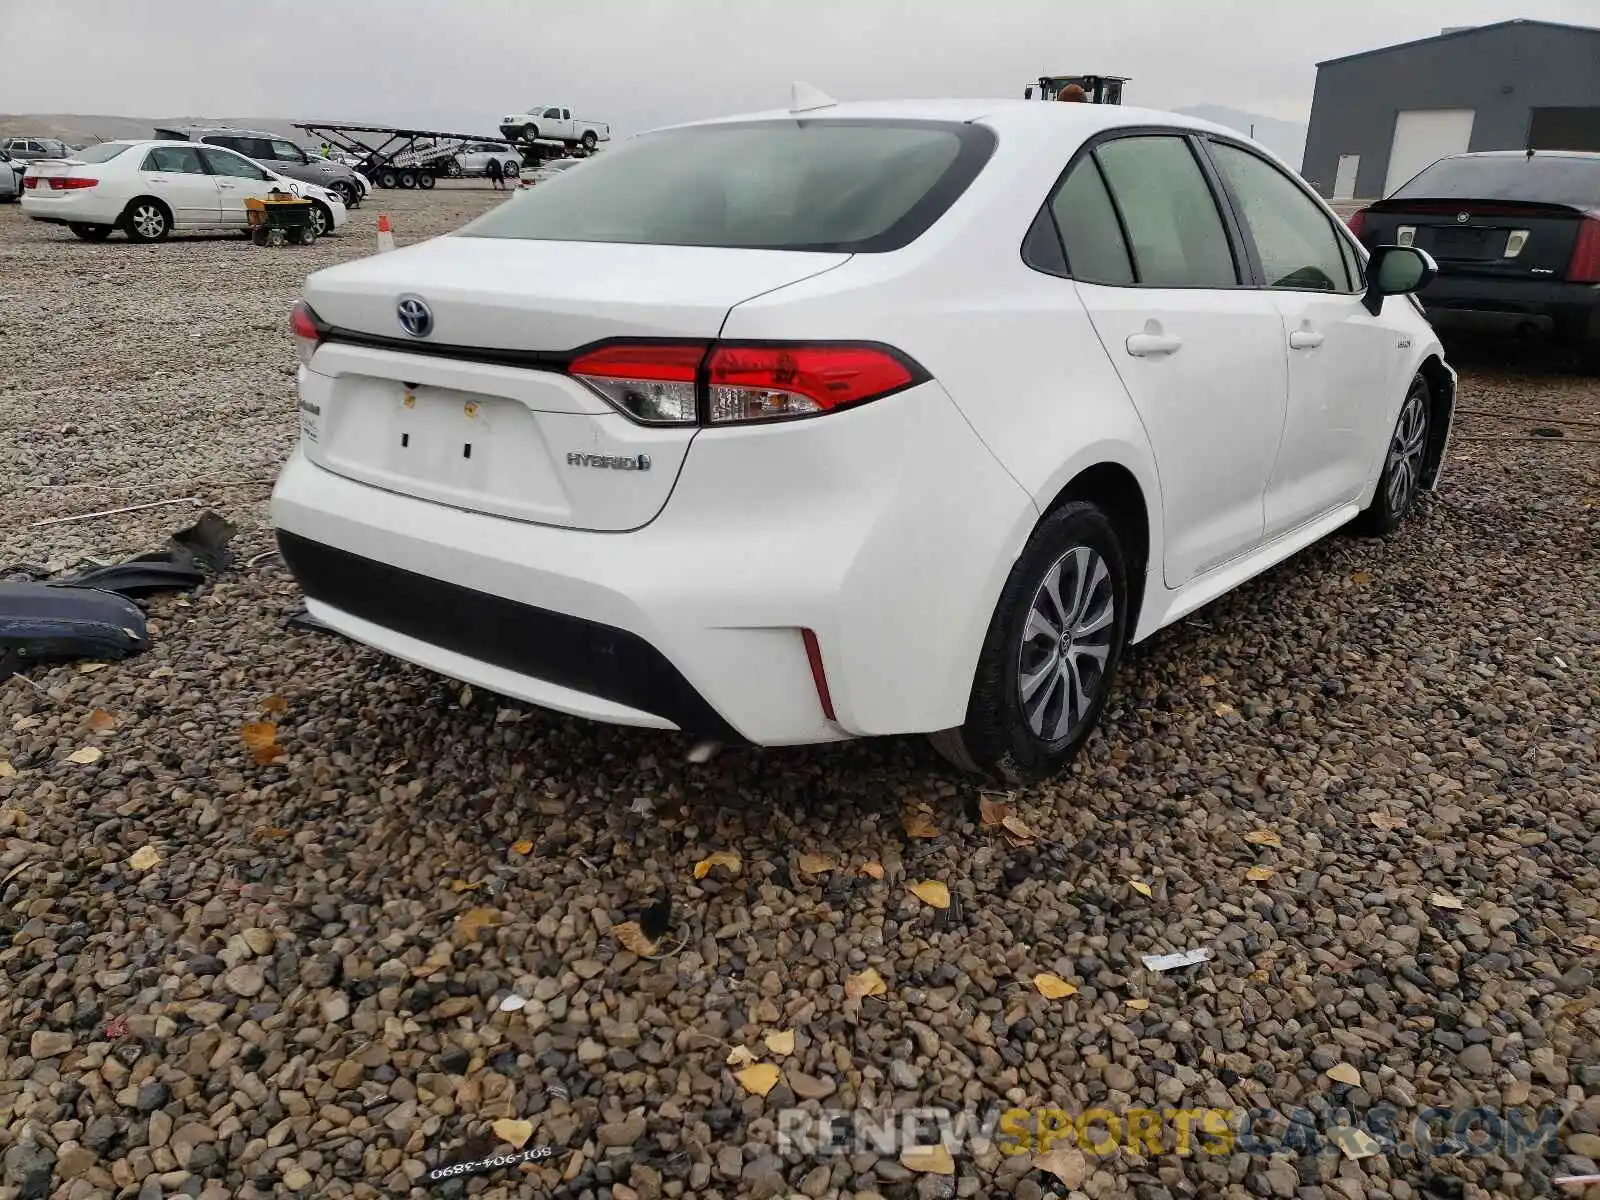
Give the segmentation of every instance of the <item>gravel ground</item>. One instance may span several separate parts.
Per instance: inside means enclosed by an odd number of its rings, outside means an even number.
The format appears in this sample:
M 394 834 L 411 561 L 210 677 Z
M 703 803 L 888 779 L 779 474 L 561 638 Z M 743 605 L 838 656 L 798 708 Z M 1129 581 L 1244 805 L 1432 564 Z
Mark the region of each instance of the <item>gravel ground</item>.
M 210 588 L 151 604 L 152 651 L 104 669 L 61 667 L 0 685 L 0 1198 L 421 1195 L 1039 1197 L 1548 1195 L 1550 1174 L 1593 1171 L 1600 1152 L 1600 790 L 1598 458 L 1593 443 L 1485 439 L 1559 419 L 1600 423 L 1595 381 L 1481 361 L 1462 376 L 1464 417 L 1442 490 L 1393 541 L 1329 540 L 1134 651 L 1105 729 L 1065 779 L 1000 799 L 947 772 L 917 739 L 781 752 L 728 751 L 707 766 L 686 766 L 680 740 L 571 721 L 482 695 L 333 638 L 286 629 L 298 593 L 271 553 L 265 499 L 295 430 L 287 310 L 307 269 L 370 252 L 381 202 L 403 242 L 449 229 L 496 200 L 485 188 L 386 195 L 317 247 L 262 251 L 237 238 L 88 246 L 0 207 L 0 562 L 61 569 L 147 550 L 209 506 L 239 524 L 240 567 Z M 780 1109 L 1021 1106 L 1398 1108 L 1403 1127 L 1428 1105 L 1565 1108 L 1554 1154 L 1457 1156 L 1060 1155 L 1041 1170 L 1030 1157 L 964 1150 L 947 1176 L 872 1150 L 825 1159 L 777 1153 Z M 425 1173 L 521 1141 L 558 1148 L 552 1161 L 430 1186 Z M 1140 955 L 1203 947 L 1210 963 L 1156 975 Z M 34 529 L 44 519 L 187 496 L 173 506 Z M 241 730 L 274 723 L 280 752 L 251 753 Z M 727 1056 L 739 1046 L 778 1070 L 736 1078 Z M 930 879 L 949 889 L 944 910 L 908 890 Z M 653 956 L 626 921 L 666 926 Z M 1050 1000 L 1032 982 L 1043 972 L 1078 989 Z M 858 994 L 870 967 L 884 994 Z

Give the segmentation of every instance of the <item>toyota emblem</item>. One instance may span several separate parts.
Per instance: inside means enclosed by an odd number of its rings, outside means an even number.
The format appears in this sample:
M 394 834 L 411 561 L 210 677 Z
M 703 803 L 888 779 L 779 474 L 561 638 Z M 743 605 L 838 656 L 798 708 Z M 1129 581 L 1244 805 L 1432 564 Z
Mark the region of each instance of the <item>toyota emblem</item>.
M 1467 223 L 1470 219 L 1470 213 L 1463 212 L 1458 214 L 1457 219 L 1456 217 L 1458 223 L 1463 224 Z
M 402 296 L 397 303 L 397 316 L 400 323 L 407 333 L 414 337 L 426 337 L 432 330 L 434 318 L 431 309 L 421 298 L 414 296 Z

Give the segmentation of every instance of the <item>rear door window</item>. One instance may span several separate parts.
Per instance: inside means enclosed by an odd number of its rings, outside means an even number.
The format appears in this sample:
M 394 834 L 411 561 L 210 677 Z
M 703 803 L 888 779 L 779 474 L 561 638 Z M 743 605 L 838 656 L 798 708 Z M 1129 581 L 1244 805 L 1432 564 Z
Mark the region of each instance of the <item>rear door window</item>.
M 717 124 L 665 131 L 629 140 L 586 162 L 584 171 L 565 173 L 463 228 L 463 236 L 598 242 L 840 252 L 882 252 L 908 244 L 942 216 L 983 168 L 996 145 L 993 132 L 978 124 L 919 121 L 784 120 Z
M 1145 287 L 1232 288 L 1240 281 L 1227 231 L 1205 176 L 1186 139 L 1177 135 L 1134 135 L 1102 143 L 1094 152 L 1128 235 L 1138 284 Z
M 207 173 L 196 148 L 189 146 L 157 147 L 151 151 L 143 164 L 143 170 L 161 172 L 203 174 Z

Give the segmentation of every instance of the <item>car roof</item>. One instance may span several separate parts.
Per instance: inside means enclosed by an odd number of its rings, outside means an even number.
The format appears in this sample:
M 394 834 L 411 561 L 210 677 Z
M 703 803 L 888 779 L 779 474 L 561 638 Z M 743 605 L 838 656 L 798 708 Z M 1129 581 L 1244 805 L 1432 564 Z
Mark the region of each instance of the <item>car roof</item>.
M 1008 131 L 1044 133 L 1070 128 L 1084 136 L 1111 128 L 1156 125 L 1245 137 L 1236 130 L 1191 116 L 1159 110 L 1120 105 L 1077 104 L 1025 99 L 932 99 L 844 102 L 800 112 L 778 109 L 692 122 L 667 128 L 683 128 L 741 122 L 791 120 L 918 120 L 985 124 L 1002 133 Z
M 1600 152 L 1569 150 L 1539 150 L 1530 154 L 1527 150 L 1501 150 L 1495 151 L 1464 152 L 1447 156 L 1451 159 L 1549 159 L 1554 158 L 1587 160 L 1591 161 L 1600 160 Z

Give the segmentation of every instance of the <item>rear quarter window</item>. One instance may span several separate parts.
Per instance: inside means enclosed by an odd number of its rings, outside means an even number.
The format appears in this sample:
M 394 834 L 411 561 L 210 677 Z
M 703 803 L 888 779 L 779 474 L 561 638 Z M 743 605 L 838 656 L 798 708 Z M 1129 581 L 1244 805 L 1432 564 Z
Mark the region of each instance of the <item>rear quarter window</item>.
M 839 252 L 883 252 L 909 244 L 942 216 L 984 167 L 995 147 L 995 134 L 982 125 L 915 121 L 794 120 L 732 123 L 666 131 L 633 139 L 586 163 L 583 171 L 563 173 L 463 228 L 461 236 Z

